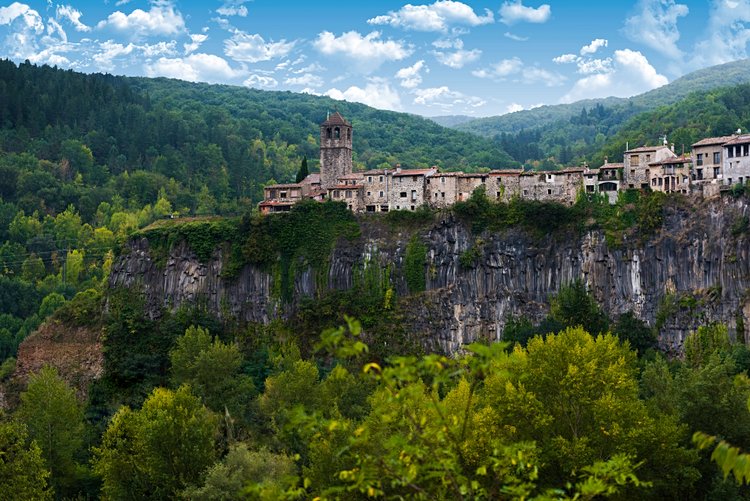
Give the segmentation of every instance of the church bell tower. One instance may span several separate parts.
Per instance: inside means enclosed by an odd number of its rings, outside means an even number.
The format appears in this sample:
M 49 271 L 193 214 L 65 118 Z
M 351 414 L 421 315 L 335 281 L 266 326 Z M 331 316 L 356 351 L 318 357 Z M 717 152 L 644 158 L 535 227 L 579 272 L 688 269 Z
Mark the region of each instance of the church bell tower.
M 320 170 L 321 188 L 326 189 L 334 186 L 338 177 L 352 173 L 352 125 L 343 118 L 338 112 L 334 112 L 321 124 L 320 149 Z

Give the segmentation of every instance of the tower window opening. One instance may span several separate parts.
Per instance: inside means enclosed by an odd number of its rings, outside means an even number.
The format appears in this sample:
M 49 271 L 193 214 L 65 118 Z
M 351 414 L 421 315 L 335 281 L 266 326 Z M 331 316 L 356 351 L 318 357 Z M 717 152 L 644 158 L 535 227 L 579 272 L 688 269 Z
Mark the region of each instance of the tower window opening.
M 340 129 L 339 127 L 335 127 L 334 130 L 334 139 L 340 139 Z
M 347 129 L 347 140 L 351 140 L 351 129 Z
M 331 139 L 332 137 L 332 130 L 331 128 L 327 128 L 326 131 L 326 135 L 328 139 Z

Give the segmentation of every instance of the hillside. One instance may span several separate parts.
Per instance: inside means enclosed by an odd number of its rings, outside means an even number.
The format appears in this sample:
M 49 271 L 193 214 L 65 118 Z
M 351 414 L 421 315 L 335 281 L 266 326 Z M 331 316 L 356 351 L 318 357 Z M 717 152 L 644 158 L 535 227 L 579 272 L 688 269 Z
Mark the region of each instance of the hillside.
M 413 115 L 377 110 L 364 105 L 337 101 L 324 97 L 286 92 L 270 92 L 236 87 L 190 83 L 165 79 L 128 78 L 97 74 L 88 75 L 25 64 L 18 66 L 3 60 L 0 64 L 0 149 L 7 152 L 32 152 L 37 159 L 58 162 L 63 158 L 62 141 L 76 140 L 91 150 L 95 173 L 83 172 L 83 183 L 103 185 L 124 172 L 140 170 L 163 174 L 197 193 L 205 184 L 215 199 L 248 197 L 255 202 L 260 198 L 262 185 L 272 179 L 281 182 L 292 181 L 304 154 L 315 164 L 319 125 L 329 111 L 338 110 L 355 125 L 354 144 L 355 164 L 365 169 L 398 163 L 405 167 L 437 166 L 469 170 L 481 167 L 493 168 L 513 163 L 508 156 L 487 140 L 445 129 L 428 120 Z
M 638 114 L 676 103 L 695 92 L 707 92 L 720 87 L 736 85 L 750 81 L 750 60 L 741 60 L 691 73 L 665 86 L 628 99 L 613 98 L 586 100 L 564 105 L 547 106 L 496 117 L 491 117 L 458 124 L 454 128 L 497 139 L 498 145 L 518 161 L 537 165 L 544 159 L 543 165 L 569 165 L 591 160 L 620 129 L 631 119 L 638 121 Z M 653 141 L 667 131 L 662 131 L 649 140 Z

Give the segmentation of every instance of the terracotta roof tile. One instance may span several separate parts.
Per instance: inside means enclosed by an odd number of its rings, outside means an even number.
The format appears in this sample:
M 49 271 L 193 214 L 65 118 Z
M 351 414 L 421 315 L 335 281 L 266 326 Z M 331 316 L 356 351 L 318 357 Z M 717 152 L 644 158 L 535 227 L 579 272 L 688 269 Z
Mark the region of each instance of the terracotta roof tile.
M 343 125 L 351 127 L 351 124 L 345 120 L 341 114 L 337 111 L 328 116 L 327 120 L 323 122 L 322 126 L 323 125 Z
M 733 139 L 736 136 L 720 136 L 714 137 L 705 138 L 697 142 L 692 144 L 692 147 L 696 147 L 712 145 L 718 145 L 723 144 Z

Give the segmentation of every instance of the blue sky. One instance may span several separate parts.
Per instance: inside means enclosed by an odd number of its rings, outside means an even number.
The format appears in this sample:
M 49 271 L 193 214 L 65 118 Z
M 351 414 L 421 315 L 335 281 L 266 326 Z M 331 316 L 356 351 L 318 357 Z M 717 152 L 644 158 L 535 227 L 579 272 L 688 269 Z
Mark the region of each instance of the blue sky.
M 462 114 L 487 116 L 586 98 L 634 95 L 665 84 L 693 70 L 746 57 L 750 35 L 750 0 L 713 0 L 701 2 L 665 0 L 616 1 L 524 0 L 407 2 L 350 2 L 261 0 L 191 1 L 167 0 L 52 1 L 0 2 L 0 57 L 90 72 L 168 77 L 273 90 L 290 90 L 361 102 L 377 107 L 426 115 Z

